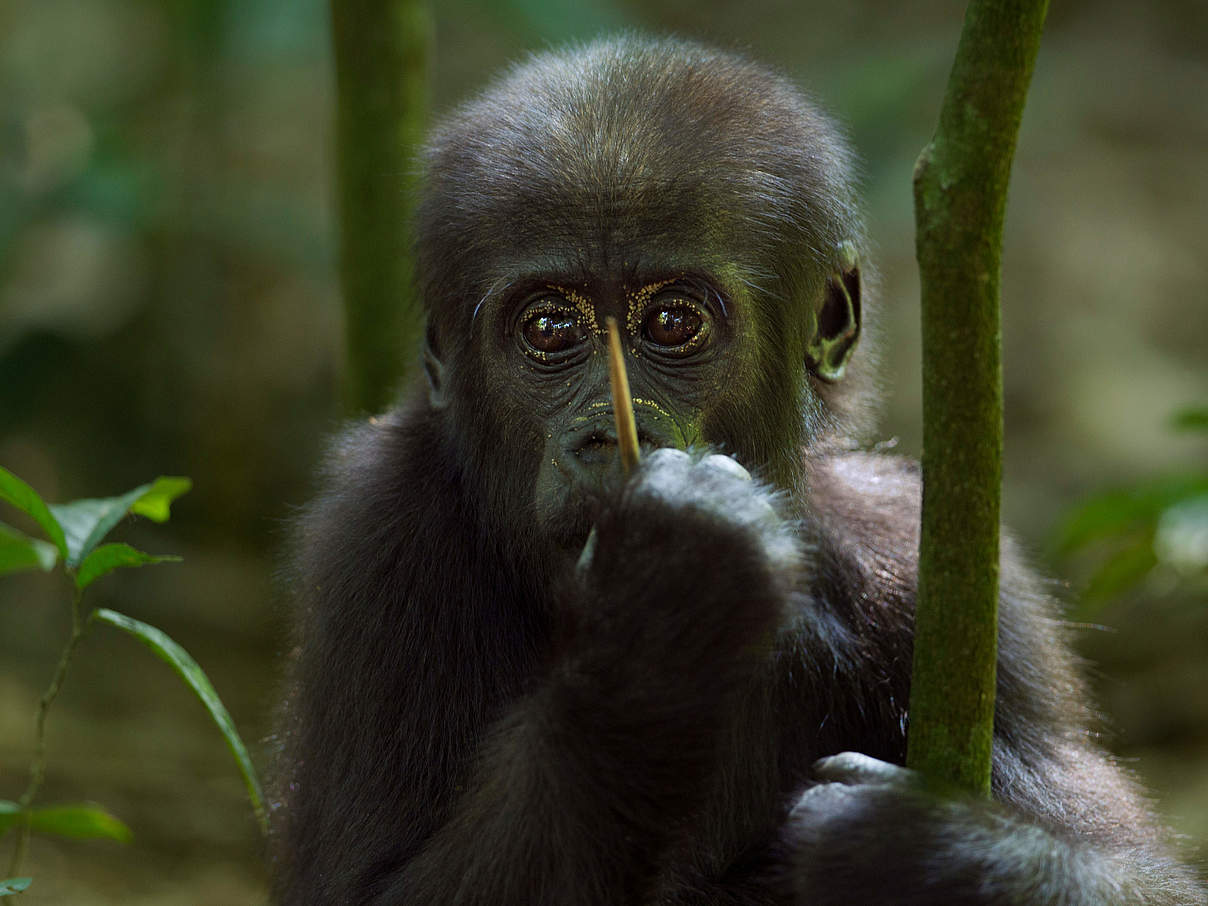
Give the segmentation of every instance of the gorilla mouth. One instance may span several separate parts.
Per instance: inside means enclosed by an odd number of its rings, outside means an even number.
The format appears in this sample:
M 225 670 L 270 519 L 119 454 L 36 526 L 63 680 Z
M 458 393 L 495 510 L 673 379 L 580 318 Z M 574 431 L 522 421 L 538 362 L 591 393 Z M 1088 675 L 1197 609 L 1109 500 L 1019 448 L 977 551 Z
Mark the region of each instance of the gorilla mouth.
M 616 430 L 610 420 L 607 425 L 599 424 L 585 431 L 567 445 L 566 449 L 576 466 L 591 467 L 594 472 L 620 462 Z M 667 441 L 661 442 L 648 431 L 643 429 L 639 422 L 637 433 L 639 445 L 645 451 L 667 445 Z

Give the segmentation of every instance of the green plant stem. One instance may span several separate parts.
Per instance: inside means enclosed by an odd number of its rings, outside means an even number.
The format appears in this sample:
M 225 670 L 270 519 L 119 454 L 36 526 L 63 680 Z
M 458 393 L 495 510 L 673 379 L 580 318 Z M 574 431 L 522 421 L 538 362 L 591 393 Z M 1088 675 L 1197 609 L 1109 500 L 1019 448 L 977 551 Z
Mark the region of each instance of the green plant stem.
M 996 666 L 1002 427 L 999 278 L 1002 229 L 1015 142 L 1047 10 L 1047 0 L 970 0 L 935 136 L 920 156 L 915 171 L 914 190 L 923 321 L 923 495 L 916 622 L 907 764 L 930 778 L 986 794 L 990 789 Z
M 425 121 L 432 18 L 425 0 L 330 0 L 337 98 L 336 127 L 337 176 L 340 217 L 340 272 L 345 314 L 345 402 L 350 413 L 379 412 L 388 405 L 409 365 L 416 360 L 423 318 L 412 282 L 410 223 L 418 171 L 417 156 Z
M 81 608 L 82 590 L 76 589 L 73 593 L 71 608 L 72 623 L 70 636 L 62 652 L 50 684 L 41 696 L 35 721 L 35 751 L 30 767 L 30 778 L 26 789 L 17 802 L 21 810 L 26 813 L 17 830 L 16 841 L 8 875 L 16 876 L 27 851 L 30 834 L 30 822 L 28 813 L 45 780 L 46 749 L 45 728 L 49 710 L 58 696 L 77 648 L 87 631 L 90 621 L 82 616 Z

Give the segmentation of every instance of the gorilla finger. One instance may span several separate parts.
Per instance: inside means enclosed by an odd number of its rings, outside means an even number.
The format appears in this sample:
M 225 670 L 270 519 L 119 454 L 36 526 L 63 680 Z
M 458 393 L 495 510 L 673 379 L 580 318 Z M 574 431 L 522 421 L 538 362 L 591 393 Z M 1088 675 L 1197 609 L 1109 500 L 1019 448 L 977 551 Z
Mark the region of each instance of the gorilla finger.
M 712 454 L 707 456 L 702 460 L 702 464 L 718 470 L 723 471 L 742 479 L 751 480 L 752 476 L 747 469 L 730 456 L 718 454 Z
M 594 557 L 598 538 L 598 532 L 594 525 L 590 530 L 583 548 L 576 564 L 575 571 L 577 575 L 581 576 L 587 572 Z
M 658 468 L 676 465 L 682 466 L 690 462 L 692 457 L 685 451 L 674 447 L 660 447 L 650 452 L 645 458 L 645 463 L 648 468 Z
M 847 784 L 910 785 L 916 782 L 917 776 L 914 771 L 856 752 L 851 751 L 820 759 L 813 764 L 814 774 L 822 781 Z

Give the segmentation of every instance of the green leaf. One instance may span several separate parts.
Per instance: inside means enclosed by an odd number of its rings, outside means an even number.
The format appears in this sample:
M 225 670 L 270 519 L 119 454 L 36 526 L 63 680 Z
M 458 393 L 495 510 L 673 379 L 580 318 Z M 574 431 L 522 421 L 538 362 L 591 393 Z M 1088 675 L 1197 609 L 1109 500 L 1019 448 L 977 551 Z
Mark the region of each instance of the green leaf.
M 116 627 L 136 637 L 173 668 L 178 675 L 193 691 L 205 707 L 225 739 L 242 775 L 254 812 L 263 832 L 269 832 L 262 790 L 254 766 L 229 714 L 205 673 L 191 656 L 162 630 L 117 612 L 104 608 L 99 608 L 93 612 L 92 617 Z
M 63 557 L 67 558 L 68 552 L 63 529 L 41 497 L 27 483 L 0 466 L 0 499 L 4 500 L 31 516 L 38 523 L 58 549 Z
M 1079 607 L 1077 615 L 1084 619 L 1092 613 L 1098 611 L 1100 605 L 1114 598 L 1143 580 L 1157 564 L 1158 560 L 1153 548 L 1152 536 L 1147 535 L 1134 544 L 1110 555 L 1090 579 L 1082 595 L 1083 605 Z
M 167 520 L 171 501 L 188 491 L 192 485 L 188 478 L 160 476 L 153 483 L 142 485 L 120 496 L 101 499 L 83 499 L 48 507 L 61 525 L 66 539 L 66 559 L 68 567 L 75 568 L 93 550 L 127 513 L 133 512 L 160 522 Z
M 131 512 L 161 523 L 168 520 L 170 513 L 170 504 L 176 499 L 189 491 L 192 487 L 192 480 L 186 477 L 162 476 L 155 480 L 150 489 L 137 500 L 131 508 Z
M 22 810 L 19 804 L 15 802 L 6 800 L 0 800 L 0 834 L 5 833 L 19 822 L 23 814 Z
M 131 506 L 153 486 L 146 484 L 119 496 L 101 499 L 82 499 L 63 504 L 52 505 L 48 507 L 62 525 L 67 545 L 67 565 L 73 569 L 90 553 L 130 510 Z
M 32 810 L 30 821 L 31 830 L 36 833 L 79 839 L 110 839 L 127 844 L 133 837 L 130 828 L 121 821 L 98 806 L 81 804 L 44 807 Z
M 1177 429 L 1185 431 L 1208 432 L 1208 407 L 1188 407 L 1175 413 L 1172 419 L 1172 426 Z
M 179 556 L 165 555 L 151 555 L 136 549 L 126 543 L 110 543 L 98 547 L 82 561 L 75 575 L 75 584 L 78 590 L 82 590 L 101 577 L 116 569 L 124 567 L 136 567 L 165 562 L 177 562 L 181 560 Z
M 83 804 L 52 806 L 34 809 L 24 813 L 17 802 L 0 801 L 0 834 L 15 825 L 28 815 L 31 830 L 38 833 L 75 838 L 104 838 L 127 842 L 132 838 L 132 832 L 124 823 L 96 805 Z
M 1059 553 L 1067 554 L 1094 541 L 1121 535 L 1136 529 L 1150 527 L 1156 522 L 1162 512 L 1181 501 L 1208 493 L 1208 475 L 1182 475 L 1162 479 L 1133 488 L 1111 491 L 1094 496 L 1072 510 L 1058 530 L 1055 545 Z
M 52 570 L 58 560 L 58 549 L 52 544 L 28 536 L 0 522 L 0 575 L 31 569 Z
M 32 882 L 32 878 L 28 877 L 17 877 L 4 880 L 0 880 L 0 896 L 8 896 L 23 892 L 29 887 Z

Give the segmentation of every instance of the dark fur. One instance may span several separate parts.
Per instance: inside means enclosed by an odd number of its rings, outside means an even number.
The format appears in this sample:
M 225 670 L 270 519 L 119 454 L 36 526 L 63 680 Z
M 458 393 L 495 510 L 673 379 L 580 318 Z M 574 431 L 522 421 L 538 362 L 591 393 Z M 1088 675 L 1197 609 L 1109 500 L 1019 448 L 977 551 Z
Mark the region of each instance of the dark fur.
M 840 384 L 823 382 L 803 365 L 829 275 L 845 269 L 840 242 L 863 248 L 847 153 L 832 127 L 784 81 L 753 63 L 686 43 L 620 40 L 531 60 L 451 117 L 432 140 L 419 235 L 419 279 L 428 309 L 430 391 L 417 387 L 398 411 L 347 432 L 329 460 L 326 489 L 300 524 L 298 650 L 285 708 L 275 828 L 277 895 L 281 904 L 910 903 L 1201 903 L 1204 890 L 1167 853 L 1162 833 L 1129 781 L 1093 742 L 1083 688 L 1050 601 L 1008 546 L 1003 568 L 993 805 L 939 796 L 889 766 L 845 756 L 814 770 L 816 759 L 849 750 L 901 765 L 907 720 L 919 489 L 912 463 L 842 450 L 863 427 L 871 371 L 858 353 Z M 715 275 L 729 319 L 717 327 L 722 359 L 674 378 L 635 358 L 635 397 L 655 396 L 667 418 L 639 411 L 639 426 L 652 447 L 686 437 L 730 452 L 768 484 L 745 479 L 705 455 L 651 451 L 628 482 L 603 468 L 594 483 L 542 486 L 542 468 L 572 430 L 567 419 L 606 393 L 593 363 L 549 381 L 516 360 L 509 318 L 526 283 L 558 279 L 604 301 L 628 282 L 679 271 Z M 589 525 L 595 525 L 590 553 L 574 563 Z

